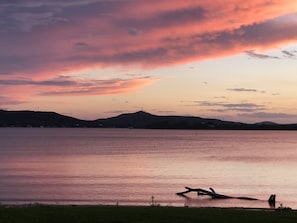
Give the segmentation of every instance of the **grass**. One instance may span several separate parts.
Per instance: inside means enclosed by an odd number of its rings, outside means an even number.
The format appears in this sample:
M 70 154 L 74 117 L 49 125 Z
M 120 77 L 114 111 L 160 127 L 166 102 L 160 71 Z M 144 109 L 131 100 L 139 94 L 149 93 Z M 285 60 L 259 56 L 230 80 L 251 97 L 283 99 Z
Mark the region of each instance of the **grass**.
M 211 223 L 225 223 L 239 223 L 263 223 L 267 222 L 272 223 L 292 223 L 296 223 L 297 217 L 297 211 L 285 211 L 263 210 L 236 209 L 206 208 L 193 208 L 171 207 L 144 207 L 114 206 L 22 206 L 4 207 L 0 207 L 0 223 L 17 223 L 21 222 L 28 223 L 47 223 L 53 222 L 57 223 L 61 222 L 66 223 L 101 223 L 155 223 L 190 223 L 194 222 Z

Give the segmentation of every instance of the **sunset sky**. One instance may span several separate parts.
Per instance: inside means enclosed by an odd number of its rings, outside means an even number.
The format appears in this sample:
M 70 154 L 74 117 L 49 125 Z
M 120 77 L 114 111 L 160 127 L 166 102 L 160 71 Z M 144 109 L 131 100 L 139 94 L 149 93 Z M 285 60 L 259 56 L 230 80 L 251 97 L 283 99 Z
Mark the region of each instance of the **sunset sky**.
M 13 110 L 26 110 L 53 111 L 78 118 L 91 120 L 141 110 L 160 115 L 189 115 L 235 121 L 249 122 L 270 121 L 282 123 L 297 123 L 297 0 L 291 0 L 146 0 L 2 0 L 0 6 L 0 109 Z

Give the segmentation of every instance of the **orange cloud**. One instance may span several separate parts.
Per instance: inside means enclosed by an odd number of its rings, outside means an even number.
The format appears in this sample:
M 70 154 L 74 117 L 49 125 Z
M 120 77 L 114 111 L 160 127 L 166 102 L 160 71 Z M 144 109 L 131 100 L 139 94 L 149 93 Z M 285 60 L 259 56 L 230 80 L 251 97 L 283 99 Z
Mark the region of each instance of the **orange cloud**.
M 99 80 L 86 80 L 70 77 L 59 77 L 52 79 L 37 81 L 29 79 L 12 79 L 0 80 L 0 85 L 2 90 L 5 91 L 7 96 L 3 97 L 0 97 L 1 101 L 0 106 L 9 105 L 16 105 L 28 102 L 32 99 L 37 97 L 48 96 L 82 96 L 99 95 L 114 94 L 132 92 L 141 87 L 147 86 L 158 79 L 147 76 L 148 77 L 136 77 L 128 79 L 121 79 Z
M 49 89 L 45 92 L 39 91 L 39 95 L 57 96 L 55 95 L 62 96 L 70 96 L 93 95 L 98 95 L 115 94 L 131 92 L 135 91 L 138 88 L 143 87 L 150 84 L 157 80 L 150 77 L 141 77 L 143 78 L 125 79 L 120 79 L 102 80 L 82 81 L 76 82 L 74 81 L 70 84 L 59 86 L 53 85 L 52 89 Z

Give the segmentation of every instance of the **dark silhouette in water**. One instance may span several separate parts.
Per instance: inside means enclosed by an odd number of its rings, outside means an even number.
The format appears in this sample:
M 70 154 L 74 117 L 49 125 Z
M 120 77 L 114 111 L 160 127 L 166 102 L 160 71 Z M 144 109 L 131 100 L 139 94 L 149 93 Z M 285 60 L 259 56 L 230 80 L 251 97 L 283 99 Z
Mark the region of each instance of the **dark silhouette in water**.
M 276 195 L 274 194 L 273 194 L 269 197 L 268 202 L 270 206 L 271 207 L 275 208 L 276 199 Z
M 187 190 L 183 192 L 180 192 L 176 193 L 177 195 L 182 196 L 188 198 L 185 194 L 189 193 L 190 192 L 197 192 L 197 195 L 205 195 L 209 196 L 213 199 L 231 199 L 250 200 L 258 200 L 260 199 L 249 197 L 235 197 L 221 194 L 214 192 L 216 191 L 212 188 L 209 188 L 209 190 L 207 190 L 199 188 L 195 188 L 185 187 Z M 268 202 L 271 208 L 275 208 L 276 196 L 277 195 L 273 194 L 269 196 Z

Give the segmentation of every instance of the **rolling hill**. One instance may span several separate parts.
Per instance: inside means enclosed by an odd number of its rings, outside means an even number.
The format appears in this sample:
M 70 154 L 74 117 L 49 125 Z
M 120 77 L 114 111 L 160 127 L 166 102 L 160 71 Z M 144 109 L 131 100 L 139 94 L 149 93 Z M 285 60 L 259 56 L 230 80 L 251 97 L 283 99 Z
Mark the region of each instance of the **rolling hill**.
M 269 122 L 263 122 L 252 124 L 237 122 L 224 121 L 217 119 L 212 119 L 190 116 L 161 116 L 155 115 L 142 111 L 140 111 L 133 113 L 122 114 L 117 116 L 103 119 L 99 119 L 91 121 L 82 120 L 52 112 L 30 111 L 12 111 L 0 110 L 0 127 L 76 127 L 99 128 L 130 128 L 153 129 L 206 129 L 229 130 L 297 130 L 297 124 L 280 124 Z

